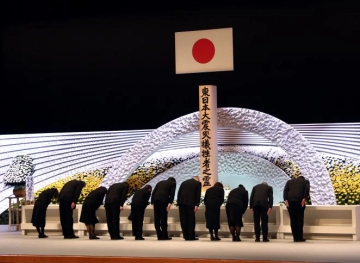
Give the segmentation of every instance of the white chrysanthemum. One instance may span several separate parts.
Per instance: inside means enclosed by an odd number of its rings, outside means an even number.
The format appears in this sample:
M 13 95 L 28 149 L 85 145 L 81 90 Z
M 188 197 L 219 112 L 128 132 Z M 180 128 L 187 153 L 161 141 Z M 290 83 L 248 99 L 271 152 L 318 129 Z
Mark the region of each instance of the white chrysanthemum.
M 25 155 L 19 155 L 14 158 L 9 168 L 6 172 L 4 178 L 5 185 L 6 184 L 15 184 L 24 183 L 27 176 L 28 176 L 32 175 L 33 171 L 33 160 L 34 159 L 29 156 Z

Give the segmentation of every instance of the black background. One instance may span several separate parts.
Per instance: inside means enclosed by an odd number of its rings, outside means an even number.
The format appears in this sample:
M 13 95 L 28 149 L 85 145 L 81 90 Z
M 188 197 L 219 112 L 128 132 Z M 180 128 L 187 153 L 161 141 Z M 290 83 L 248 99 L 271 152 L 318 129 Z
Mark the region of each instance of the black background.
M 359 116 L 360 10 L 355 1 L 316 1 L 243 1 L 239 4 L 227 4 L 188 6 L 184 4 L 180 6 L 161 5 L 134 3 L 130 4 L 102 2 L 86 3 L 59 1 L 36 2 L 28 1 L 12 1 L 3 5 L 1 9 L 1 117 L 0 134 L 23 133 L 97 131 L 136 129 L 154 129 L 174 119 L 198 110 L 198 86 L 210 84 L 218 86 L 218 107 L 234 107 L 249 108 L 270 114 L 290 124 L 342 122 L 360 122 Z M 234 55 L 234 71 L 175 75 L 174 32 L 233 27 Z

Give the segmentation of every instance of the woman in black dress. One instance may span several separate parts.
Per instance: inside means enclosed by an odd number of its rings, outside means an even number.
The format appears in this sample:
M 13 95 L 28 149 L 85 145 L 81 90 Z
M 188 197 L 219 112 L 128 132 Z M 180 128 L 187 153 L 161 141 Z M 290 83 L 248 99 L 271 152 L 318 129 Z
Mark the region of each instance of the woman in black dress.
M 99 222 L 96 216 L 96 211 L 100 206 L 103 202 L 104 197 L 108 190 L 104 187 L 99 187 L 88 194 L 83 203 L 80 218 L 80 222 L 84 223 L 86 226 L 89 235 L 89 239 L 98 239 L 100 238 L 95 235 L 95 224 L 99 223 Z
M 221 240 L 218 236 L 218 231 L 220 228 L 220 208 L 224 201 L 224 195 L 225 193 L 223 188 L 223 184 L 219 182 L 217 182 L 211 187 L 206 190 L 204 200 L 205 207 L 205 211 L 206 227 L 208 228 L 210 235 L 210 239 L 213 241 L 217 241 Z
M 48 236 L 44 234 L 44 230 L 46 223 L 46 214 L 47 208 L 51 201 L 53 199 L 57 198 L 59 193 L 57 189 L 55 188 L 50 188 L 52 189 L 47 189 L 40 193 L 39 196 L 35 202 L 32 215 L 31 223 L 35 226 L 37 230 L 39 235 L 37 236 L 40 238 L 47 238 Z
M 249 197 L 248 196 L 248 192 L 241 183 L 238 187 L 230 191 L 226 204 L 226 211 L 228 222 L 229 229 L 232 236 L 232 241 L 241 241 L 240 237 L 241 229 L 243 226 L 243 216 L 248 206 Z

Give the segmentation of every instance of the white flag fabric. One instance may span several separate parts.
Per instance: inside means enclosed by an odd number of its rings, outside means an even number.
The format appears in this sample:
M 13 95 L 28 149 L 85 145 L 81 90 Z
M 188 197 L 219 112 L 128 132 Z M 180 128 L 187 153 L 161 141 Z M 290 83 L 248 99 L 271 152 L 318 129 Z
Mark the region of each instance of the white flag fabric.
M 221 29 L 216 29 L 192 31 L 180 32 L 175 32 L 175 50 L 176 70 L 176 74 L 224 71 L 230 71 L 234 70 L 233 59 L 233 37 L 232 28 L 223 28 Z

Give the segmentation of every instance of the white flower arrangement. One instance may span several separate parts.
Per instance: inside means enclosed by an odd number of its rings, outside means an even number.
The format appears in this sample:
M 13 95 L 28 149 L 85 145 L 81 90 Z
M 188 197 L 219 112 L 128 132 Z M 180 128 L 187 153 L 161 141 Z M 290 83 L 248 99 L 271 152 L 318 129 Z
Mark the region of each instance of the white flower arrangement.
M 21 155 L 14 157 L 14 158 L 9 168 L 6 172 L 4 178 L 4 183 L 7 185 L 25 185 L 26 179 L 27 176 L 31 176 L 34 170 L 33 167 L 33 160 L 34 159 L 29 156 L 25 155 Z

